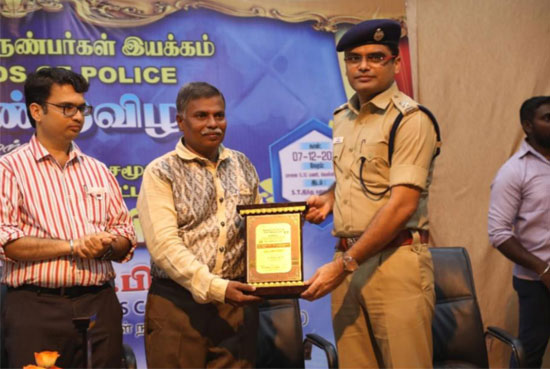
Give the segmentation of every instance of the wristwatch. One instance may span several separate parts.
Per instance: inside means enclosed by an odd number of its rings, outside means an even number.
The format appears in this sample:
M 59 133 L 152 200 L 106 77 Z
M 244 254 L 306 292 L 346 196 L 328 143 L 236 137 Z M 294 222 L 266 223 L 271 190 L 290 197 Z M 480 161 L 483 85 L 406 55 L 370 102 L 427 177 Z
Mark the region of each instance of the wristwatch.
M 343 263 L 343 267 L 344 271 L 351 273 L 357 270 L 359 266 L 358 262 L 351 256 L 346 253 L 344 253 L 342 257 Z

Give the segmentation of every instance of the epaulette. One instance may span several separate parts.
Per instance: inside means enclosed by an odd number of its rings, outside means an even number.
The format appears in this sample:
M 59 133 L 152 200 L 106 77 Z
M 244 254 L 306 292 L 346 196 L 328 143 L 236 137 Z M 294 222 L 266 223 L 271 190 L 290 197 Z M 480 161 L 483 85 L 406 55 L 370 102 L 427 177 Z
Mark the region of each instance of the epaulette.
M 419 110 L 418 103 L 408 96 L 402 93 L 400 94 L 394 94 L 391 99 L 392 99 L 393 103 L 398 110 L 405 116 L 415 111 Z
M 406 110 L 410 113 L 414 111 L 419 110 L 426 114 L 430 119 L 433 125 L 436 134 L 437 146 L 436 151 L 433 157 L 434 158 L 439 155 L 440 151 L 441 143 L 441 138 L 439 126 L 437 121 L 434 115 L 426 108 L 410 99 L 416 106 L 412 108 L 408 105 L 406 105 L 410 107 Z M 391 167 L 394 146 L 395 136 L 401 122 L 403 118 L 407 113 L 403 113 L 401 109 L 393 124 L 390 133 L 388 143 L 388 161 Z M 406 104 L 395 105 L 404 107 Z
M 333 115 L 335 115 L 342 111 L 343 111 L 343 110 L 348 108 L 348 102 L 347 102 L 343 104 L 338 107 L 334 110 Z

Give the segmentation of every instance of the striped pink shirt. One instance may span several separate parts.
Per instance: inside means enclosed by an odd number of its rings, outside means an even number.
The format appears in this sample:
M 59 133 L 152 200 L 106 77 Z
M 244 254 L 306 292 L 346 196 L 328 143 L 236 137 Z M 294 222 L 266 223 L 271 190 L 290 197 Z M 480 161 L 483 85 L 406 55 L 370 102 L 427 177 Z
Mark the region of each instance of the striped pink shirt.
M 131 241 L 132 247 L 123 262 L 130 260 L 136 244 L 136 240 L 131 218 L 122 197 L 117 181 L 104 164 L 82 153 L 74 142 L 69 157 L 64 169 L 59 165 L 34 135 L 28 143 L 0 158 L 0 258 L 4 265 L 0 282 L 16 287 L 25 283 L 47 287 L 100 285 L 114 278 L 115 274 L 110 261 L 105 261 L 66 256 L 42 261 L 15 261 L 7 258 L 4 252 L 4 246 L 9 242 L 25 236 L 64 240 L 77 239 L 87 234 L 104 231 L 125 237 Z

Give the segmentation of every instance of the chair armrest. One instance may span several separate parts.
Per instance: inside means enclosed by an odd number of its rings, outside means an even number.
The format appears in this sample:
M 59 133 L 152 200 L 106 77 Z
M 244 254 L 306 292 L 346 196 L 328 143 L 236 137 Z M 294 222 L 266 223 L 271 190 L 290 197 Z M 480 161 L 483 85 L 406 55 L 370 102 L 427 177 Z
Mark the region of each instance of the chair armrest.
M 506 344 L 511 347 L 515 360 L 515 362 L 518 368 L 523 368 L 527 367 L 525 353 L 524 349 L 522 344 L 517 337 L 512 336 L 510 333 L 500 328 L 493 326 L 489 326 L 486 331 L 485 336 L 490 336 L 495 338 Z
M 328 364 L 328 368 L 338 368 L 338 357 L 335 346 L 330 342 L 324 338 L 316 334 L 310 333 L 311 334 L 306 334 L 306 338 L 304 340 L 304 356 L 306 360 L 311 360 L 312 344 L 320 348 L 325 352 L 327 359 Z

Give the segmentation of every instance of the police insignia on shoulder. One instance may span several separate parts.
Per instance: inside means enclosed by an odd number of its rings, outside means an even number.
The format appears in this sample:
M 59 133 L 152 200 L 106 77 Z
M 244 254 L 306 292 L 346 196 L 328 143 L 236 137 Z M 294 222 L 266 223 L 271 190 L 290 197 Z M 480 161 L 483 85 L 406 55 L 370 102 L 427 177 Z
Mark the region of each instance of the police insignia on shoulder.
M 413 106 L 407 101 L 400 101 L 399 103 L 405 112 L 406 113 L 408 113 L 414 110 L 416 110 L 417 109 Z

